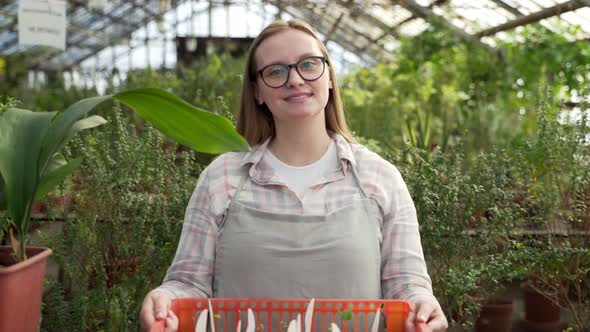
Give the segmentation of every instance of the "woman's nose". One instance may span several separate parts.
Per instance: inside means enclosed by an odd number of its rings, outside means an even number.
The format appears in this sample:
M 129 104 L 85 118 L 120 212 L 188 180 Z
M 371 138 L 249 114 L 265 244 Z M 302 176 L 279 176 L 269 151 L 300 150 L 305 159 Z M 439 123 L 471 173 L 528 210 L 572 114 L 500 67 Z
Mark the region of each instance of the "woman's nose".
M 289 75 L 289 76 L 287 84 L 289 86 L 294 86 L 302 84 L 305 82 L 299 73 L 296 69 L 296 67 L 292 67 L 288 69 L 290 70 Z

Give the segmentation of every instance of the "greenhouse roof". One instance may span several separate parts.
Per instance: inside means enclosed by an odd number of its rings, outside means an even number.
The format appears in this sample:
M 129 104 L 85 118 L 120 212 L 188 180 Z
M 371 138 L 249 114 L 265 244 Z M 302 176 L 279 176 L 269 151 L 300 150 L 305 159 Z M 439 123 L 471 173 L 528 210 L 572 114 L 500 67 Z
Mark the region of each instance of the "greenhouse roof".
M 306 20 L 319 30 L 326 40 L 334 42 L 368 62 L 378 61 L 397 48 L 400 37 L 419 35 L 435 21 L 451 29 L 461 38 L 475 42 L 493 51 L 498 41 L 509 38 L 508 32 L 518 27 L 538 22 L 548 29 L 563 34 L 571 40 L 590 39 L 590 0 L 378 0 L 370 1 L 356 0 L 314 1 L 292 0 L 251 1 L 247 0 L 199 2 L 183 0 L 108 0 L 103 9 L 90 9 L 88 0 L 67 0 L 67 39 L 65 51 L 42 46 L 20 45 L 18 41 L 18 1 L 3 1 L 0 7 L 0 54 L 5 56 L 26 52 L 31 69 L 52 70 L 63 70 L 72 68 L 106 48 L 119 46 L 132 47 L 132 37 L 135 31 L 155 21 L 161 23 L 165 15 L 175 11 L 175 25 L 184 20 L 193 19 L 195 14 L 211 14 L 215 8 L 244 7 L 250 12 L 264 12 L 269 4 L 275 8 L 275 17 L 290 16 Z M 180 7 L 185 8 L 190 3 L 190 17 L 177 12 Z M 563 26 L 580 26 L 575 32 L 564 31 Z M 209 32 L 212 24 L 209 18 Z M 180 34 L 177 28 L 175 34 Z

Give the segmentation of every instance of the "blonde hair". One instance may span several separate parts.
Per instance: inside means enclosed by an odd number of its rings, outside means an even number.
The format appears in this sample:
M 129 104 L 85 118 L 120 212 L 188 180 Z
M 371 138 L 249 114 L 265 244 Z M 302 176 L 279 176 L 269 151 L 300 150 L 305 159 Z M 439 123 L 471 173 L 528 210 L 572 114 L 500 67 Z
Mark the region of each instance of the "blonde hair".
M 325 111 L 326 129 L 333 131 L 341 135 L 350 143 L 355 141 L 346 123 L 339 89 L 326 47 L 317 36 L 315 30 L 308 24 L 301 20 L 291 20 L 287 21 L 275 21 L 262 30 L 250 47 L 246 61 L 241 98 L 240 112 L 238 116 L 237 131 L 244 136 L 250 145 L 260 144 L 269 137 L 276 136 L 274 120 L 266 104 L 258 105 L 255 100 L 254 87 L 257 76 L 257 67 L 255 53 L 260 43 L 269 37 L 281 32 L 293 29 L 304 32 L 315 38 L 323 55 L 327 60 L 328 70 L 332 84 L 327 105 Z

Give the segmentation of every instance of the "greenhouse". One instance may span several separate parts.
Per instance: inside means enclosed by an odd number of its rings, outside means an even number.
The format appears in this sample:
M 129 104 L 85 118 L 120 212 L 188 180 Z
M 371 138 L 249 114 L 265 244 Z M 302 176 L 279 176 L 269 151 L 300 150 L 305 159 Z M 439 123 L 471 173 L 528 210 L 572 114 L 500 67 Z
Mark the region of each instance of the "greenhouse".
M 107 331 L 207 331 L 286 332 L 521 331 L 590 332 L 590 0 L 272 0 L 18 0 L 0 2 L 0 332 Z

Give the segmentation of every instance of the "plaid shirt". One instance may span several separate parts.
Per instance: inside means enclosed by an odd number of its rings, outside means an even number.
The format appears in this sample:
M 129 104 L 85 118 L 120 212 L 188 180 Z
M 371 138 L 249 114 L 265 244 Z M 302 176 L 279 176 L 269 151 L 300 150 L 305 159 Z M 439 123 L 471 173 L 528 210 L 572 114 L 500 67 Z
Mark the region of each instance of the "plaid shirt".
M 381 285 L 383 298 L 414 301 L 419 297 L 433 297 L 430 278 L 427 272 L 422 250 L 415 207 L 400 173 L 396 167 L 361 145 L 348 143 L 341 135 L 331 134 L 335 142 L 340 162 L 322 176 L 321 180 L 306 190 L 302 198 L 298 197 L 278 179 L 273 170 L 262 158 L 270 139 L 255 147 L 248 153 L 226 153 L 215 159 L 202 173 L 187 208 L 181 237 L 173 263 L 169 268 L 163 284 L 157 289 L 168 292 L 172 297 L 211 297 L 215 255 L 220 225 L 241 179 L 248 175 L 251 180 L 246 182 L 240 193 L 240 203 L 256 209 L 277 213 L 308 215 L 328 214 L 345 206 L 350 200 L 362 198 L 350 167 L 356 167 L 362 185 L 370 201 L 370 215 L 380 222 L 382 236 L 381 251 Z

